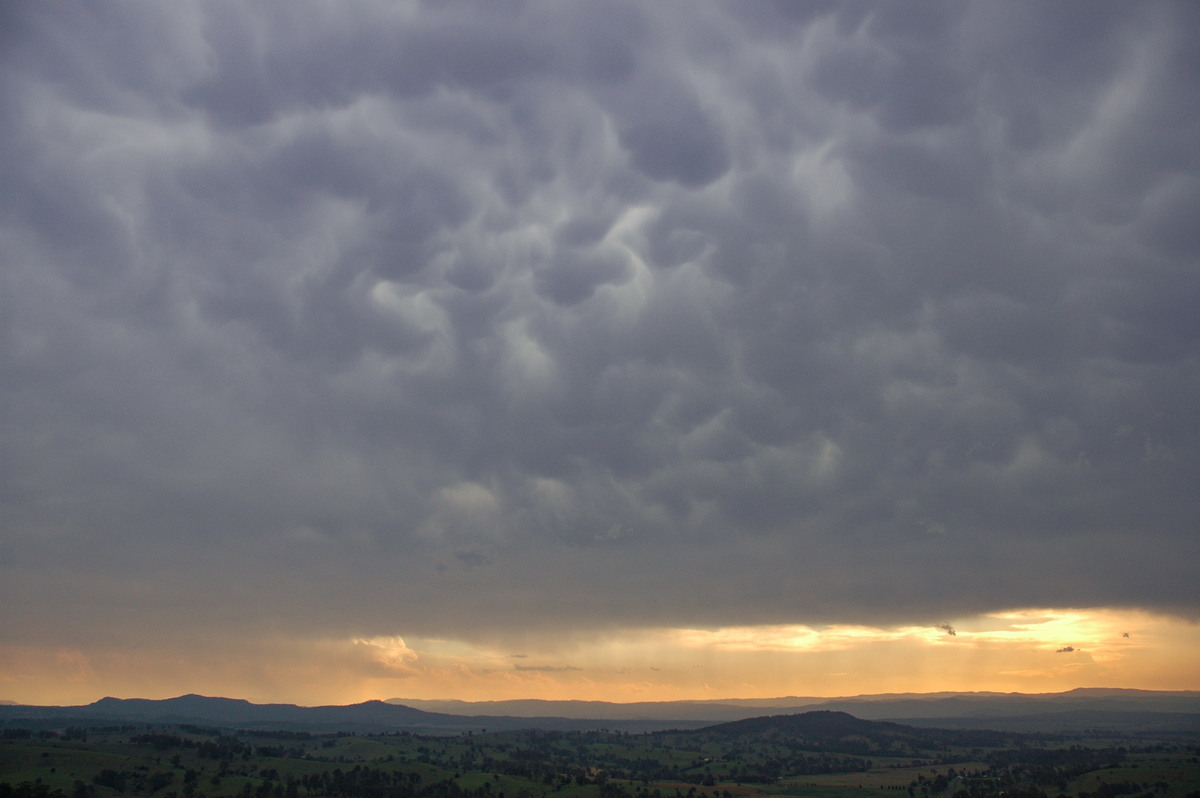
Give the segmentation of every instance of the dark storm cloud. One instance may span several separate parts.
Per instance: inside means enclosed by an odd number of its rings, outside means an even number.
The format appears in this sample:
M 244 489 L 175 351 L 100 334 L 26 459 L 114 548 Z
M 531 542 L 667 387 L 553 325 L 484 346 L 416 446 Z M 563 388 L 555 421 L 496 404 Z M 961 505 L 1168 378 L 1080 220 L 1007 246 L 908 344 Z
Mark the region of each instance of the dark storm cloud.
M 359 634 L 464 633 L 487 626 L 936 620 L 958 613 L 1022 605 L 1137 605 L 1194 614 L 1199 430 L 1198 148 L 1195 13 L 1188 4 L 382 4 L 254 6 L 200 2 L 167 5 L 36 4 L 8 8 L 1 83 L 4 203 L 0 281 L 5 598 L 13 640 L 246 626 Z M 139 618 L 115 631 L 101 618 Z

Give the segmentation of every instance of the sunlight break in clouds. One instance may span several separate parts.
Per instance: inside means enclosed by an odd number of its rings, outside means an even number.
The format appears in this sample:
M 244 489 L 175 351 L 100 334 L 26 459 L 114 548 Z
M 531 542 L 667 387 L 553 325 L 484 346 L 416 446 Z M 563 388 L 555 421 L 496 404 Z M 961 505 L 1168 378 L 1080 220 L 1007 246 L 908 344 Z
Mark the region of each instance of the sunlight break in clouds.
M 943 690 L 1049 692 L 1089 686 L 1189 689 L 1200 666 L 1200 627 L 1176 618 L 1133 610 L 1025 609 L 948 620 L 957 635 L 949 636 L 940 618 L 926 626 L 879 627 L 778 625 L 675 629 L 615 629 L 600 633 L 537 635 L 471 641 L 410 636 L 363 636 L 340 640 L 263 639 L 234 655 L 210 650 L 201 642 L 184 660 L 149 651 L 133 656 L 113 650 L 10 648 L 0 655 L 0 693 L 29 703 L 88 702 L 98 693 L 161 698 L 176 696 L 181 673 L 197 692 L 309 704 L 348 703 L 384 697 L 490 700 L 526 698 L 652 701 L 730 697 L 826 696 Z
M 372 659 L 387 668 L 395 671 L 408 673 L 413 671 L 413 664 L 418 658 L 417 653 L 408 647 L 400 636 L 367 638 L 365 639 L 357 638 L 352 641 L 356 646 L 362 646 L 367 648 Z
M 433 641 L 412 643 L 426 660 L 425 644 L 435 665 L 398 686 L 408 698 L 570 697 L 617 701 L 710 698 L 720 696 L 760 697 L 952 690 L 1049 692 L 1085 685 L 1130 686 L 1152 684 L 1160 689 L 1185 689 L 1193 668 L 1199 666 L 1200 630 L 1191 623 L 1139 611 L 1026 609 L 953 620 L 954 637 L 938 624 L 884 628 L 861 626 L 812 627 L 796 625 L 694 629 L 629 630 L 569 641 L 525 640 L 518 667 L 510 654 L 489 647 Z

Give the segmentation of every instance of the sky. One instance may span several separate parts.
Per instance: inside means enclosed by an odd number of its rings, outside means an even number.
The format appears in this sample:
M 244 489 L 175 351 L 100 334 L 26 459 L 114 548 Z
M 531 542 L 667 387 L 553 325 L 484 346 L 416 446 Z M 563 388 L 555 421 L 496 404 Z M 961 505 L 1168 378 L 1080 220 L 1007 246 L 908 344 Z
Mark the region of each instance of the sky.
M 0 699 L 42 705 L 194 693 L 309 704 L 391 698 L 658 700 L 952 690 L 1054 691 L 1089 686 L 1200 690 L 1200 43 L 1200 5 L 1189 2 L 405 2 L 63 2 L 0 5 Z

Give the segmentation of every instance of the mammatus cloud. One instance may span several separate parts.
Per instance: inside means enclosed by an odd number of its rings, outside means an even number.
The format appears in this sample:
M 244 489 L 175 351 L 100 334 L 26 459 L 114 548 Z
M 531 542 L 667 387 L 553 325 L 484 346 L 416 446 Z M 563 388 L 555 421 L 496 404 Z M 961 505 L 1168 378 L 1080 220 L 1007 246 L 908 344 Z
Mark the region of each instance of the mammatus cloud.
M 353 3 L 334 14 L 318 4 L 260 7 L 189 2 L 160 6 L 16 5 L 4 11 L 0 116 L 6 208 L 0 223 L 0 496 L 5 642 L 41 650 L 155 645 L 174 651 L 192 639 L 468 640 L 512 651 L 531 630 L 916 627 L 1018 607 L 1137 607 L 1194 618 L 1200 451 L 1194 408 L 1199 394 L 1198 157 L 1195 12 L 1189 4 L 751 4 Z M 399 671 L 414 663 L 385 645 L 377 665 Z

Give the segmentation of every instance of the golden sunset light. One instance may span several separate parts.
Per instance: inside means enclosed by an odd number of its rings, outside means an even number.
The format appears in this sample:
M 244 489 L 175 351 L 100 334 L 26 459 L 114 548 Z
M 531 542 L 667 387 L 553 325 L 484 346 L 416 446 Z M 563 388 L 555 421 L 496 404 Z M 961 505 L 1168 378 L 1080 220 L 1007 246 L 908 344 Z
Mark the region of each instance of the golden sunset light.
M 247 696 L 264 703 L 295 702 L 308 705 L 352 703 L 382 697 L 433 699 L 451 697 L 474 701 L 528 698 L 622 702 L 801 696 L 829 697 L 879 693 L 919 693 L 944 691 L 1045 693 L 1095 685 L 1166 690 L 1186 689 L 1200 666 L 1200 626 L 1182 620 L 1140 611 L 1027 609 L 956 619 L 924 627 L 784 626 L 625 630 L 574 640 L 524 638 L 521 651 L 459 641 L 391 636 L 340 641 L 265 641 L 238 656 L 193 655 L 186 660 L 166 660 L 149 653 L 133 657 L 103 651 L 90 655 L 78 650 L 24 651 L 6 658 L 0 688 L 29 704 L 85 703 L 108 685 L 156 698 L 172 697 L 179 672 L 211 694 Z

